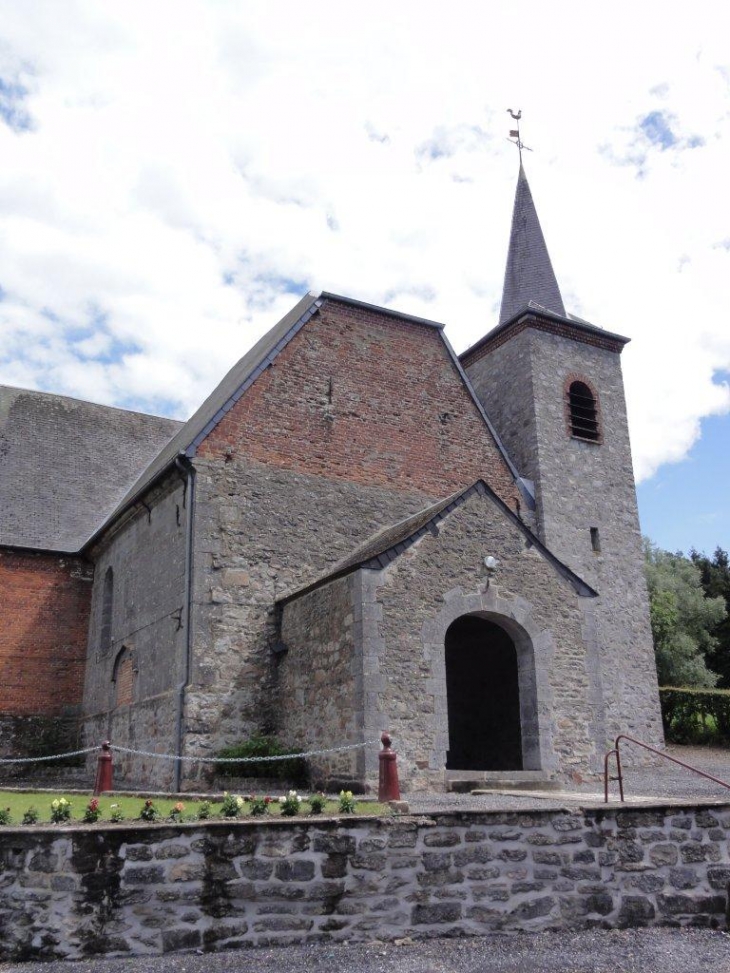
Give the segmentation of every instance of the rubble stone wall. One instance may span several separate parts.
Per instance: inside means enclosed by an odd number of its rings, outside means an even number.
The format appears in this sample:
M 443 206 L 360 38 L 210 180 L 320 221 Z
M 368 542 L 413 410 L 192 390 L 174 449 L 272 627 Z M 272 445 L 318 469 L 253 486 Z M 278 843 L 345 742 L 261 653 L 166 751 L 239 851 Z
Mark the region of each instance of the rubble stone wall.
M 0 852 L 0 959 L 19 960 L 158 953 L 329 941 L 367 941 L 408 936 L 471 935 L 505 932 L 663 925 L 726 928 L 730 874 L 730 805 L 711 807 L 660 807 L 530 811 L 517 813 L 460 812 L 419 817 L 273 821 L 132 827 L 4 829 Z

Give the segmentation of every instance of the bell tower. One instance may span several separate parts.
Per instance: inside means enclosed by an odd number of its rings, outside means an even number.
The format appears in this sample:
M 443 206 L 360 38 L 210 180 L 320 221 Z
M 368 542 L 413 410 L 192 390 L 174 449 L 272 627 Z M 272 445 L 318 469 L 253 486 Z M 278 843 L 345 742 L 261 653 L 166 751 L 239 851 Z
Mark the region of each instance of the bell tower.
M 535 493 L 534 528 L 548 548 L 600 593 L 585 610 L 586 662 L 599 704 L 595 729 L 607 742 L 620 732 L 629 732 L 655 745 L 663 739 L 639 525 L 620 358 L 628 338 L 593 325 L 566 312 L 525 173 L 520 164 L 498 325 L 461 356 L 461 361 L 476 392 L 523 478 Z

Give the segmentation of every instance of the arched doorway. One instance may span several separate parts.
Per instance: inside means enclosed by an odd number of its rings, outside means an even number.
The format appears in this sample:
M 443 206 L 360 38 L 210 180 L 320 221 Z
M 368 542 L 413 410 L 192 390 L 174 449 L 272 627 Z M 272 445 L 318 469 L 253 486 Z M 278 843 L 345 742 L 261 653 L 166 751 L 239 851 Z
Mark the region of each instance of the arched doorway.
M 449 627 L 445 639 L 445 655 L 449 742 L 446 768 L 457 770 L 523 770 L 523 758 L 518 661 L 515 643 L 506 630 L 494 622 L 474 614 L 458 617 Z

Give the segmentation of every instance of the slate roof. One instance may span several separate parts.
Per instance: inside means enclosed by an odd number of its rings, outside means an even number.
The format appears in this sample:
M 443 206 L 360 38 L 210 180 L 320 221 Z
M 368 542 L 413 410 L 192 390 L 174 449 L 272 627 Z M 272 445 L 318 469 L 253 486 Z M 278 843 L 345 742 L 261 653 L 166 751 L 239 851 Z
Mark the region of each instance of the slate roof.
M 521 164 L 517 183 L 499 321 L 500 325 L 510 320 L 522 309 L 531 302 L 565 318 L 566 312 L 548 252 L 524 169 Z
M 61 552 L 78 552 L 96 527 L 111 511 L 130 485 L 182 425 L 177 421 L 90 403 L 58 395 L 0 386 L 0 545 Z
M 356 548 L 351 553 L 309 584 L 281 596 L 277 601 L 282 605 L 360 568 L 379 570 L 387 566 L 426 533 L 437 534 L 437 524 L 475 494 L 488 497 L 542 555 L 573 587 L 581 597 L 596 597 L 598 593 L 555 556 L 485 482 L 480 479 L 470 486 L 428 506 L 415 514 L 394 525 L 381 529 Z

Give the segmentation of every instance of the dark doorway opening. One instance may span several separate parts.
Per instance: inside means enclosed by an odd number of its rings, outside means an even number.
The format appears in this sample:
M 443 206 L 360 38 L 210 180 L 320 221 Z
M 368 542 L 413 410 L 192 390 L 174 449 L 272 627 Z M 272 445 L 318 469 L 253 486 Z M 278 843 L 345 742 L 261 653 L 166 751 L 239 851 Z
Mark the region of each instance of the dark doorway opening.
M 447 768 L 457 770 L 523 770 L 517 657 L 514 642 L 507 632 L 495 623 L 476 616 L 463 616 L 451 624 L 446 634 L 445 651 L 448 718 L 450 748 L 447 754 Z

